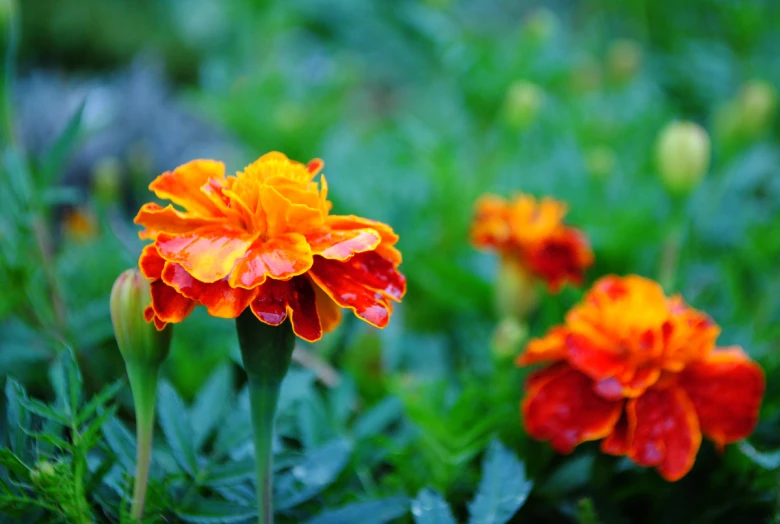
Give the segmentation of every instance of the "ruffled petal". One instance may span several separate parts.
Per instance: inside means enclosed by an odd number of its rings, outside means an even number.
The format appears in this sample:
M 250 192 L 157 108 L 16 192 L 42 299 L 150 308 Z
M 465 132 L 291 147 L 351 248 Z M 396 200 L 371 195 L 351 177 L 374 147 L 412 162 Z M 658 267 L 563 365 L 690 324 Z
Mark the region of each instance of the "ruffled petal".
M 257 291 L 231 287 L 225 279 L 220 280 L 213 283 L 203 283 L 192 277 L 181 265 L 173 263 L 167 263 L 162 274 L 162 280 L 186 297 L 194 300 L 206 307 L 210 315 L 222 318 L 235 318 L 239 316 L 256 296 Z
M 721 446 L 747 437 L 755 428 L 765 387 L 765 380 L 763 371 L 759 365 L 748 358 L 740 347 L 717 349 L 705 360 L 690 364 L 680 375 L 680 386 L 686 391 L 694 406 L 704 434 Z
M 325 258 L 343 261 L 348 259 L 355 254 L 368 251 L 374 251 L 381 241 L 381 238 L 378 232 L 372 229 L 355 229 L 351 230 L 330 230 L 306 236 L 313 253 Z
M 564 364 L 549 367 L 537 372 L 527 385 L 526 394 L 521 406 L 526 430 L 533 437 L 539 440 L 549 441 L 556 450 L 562 453 L 569 453 L 581 442 L 604 438 L 611 433 L 620 416 L 623 402 L 604 399 L 595 394 L 592 388 L 593 382 L 589 377 Z
M 224 227 L 213 226 L 201 228 L 192 232 L 174 236 L 162 234 L 157 239 L 157 245 L 160 255 L 168 261 L 177 263 L 182 265 L 186 271 L 199 281 L 209 283 L 222 279 L 231 272 L 237 259 L 244 255 L 255 238 L 241 231 Z
M 305 237 L 297 233 L 288 233 L 267 240 L 257 239 L 242 257 L 238 259 L 229 278 L 230 286 L 251 289 L 265 282 L 267 277 L 281 280 L 285 280 L 304 273 L 311 268 L 313 261 L 312 251 Z
M 165 261 L 159 254 L 154 243 L 144 247 L 139 258 L 139 268 L 143 276 L 150 280 L 160 280 L 165 265 Z
M 527 263 L 532 270 L 546 281 L 551 291 L 555 292 L 567 281 L 578 285 L 583 282 L 585 269 L 593 263 L 593 254 L 585 236 L 577 230 L 572 228 L 561 228 L 555 233 L 546 238 L 527 251 Z
M 342 310 L 340 306 L 330 298 L 330 296 L 317 285 L 313 285 L 316 300 L 315 301 L 323 333 L 327 333 L 333 330 L 340 324 L 342 316 Z
M 272 238 L 280 235 L 288 231 L 292 231 L 304 234 L 321 229 L 324 223 L 322 213 L 320 209 L 297 203 L 293 203 L 275 188 L 270 186 L 262 186 L 260 196 L 261 206 L 266 216 L 266 236 Z
M 567 355 L 567 347 L 566 342 L 569 332 L 565 326 L 555 326 L 544 337 L 531 340 L 527 345 L 524 352 L 515 361 L 518 366 L 525 366 L 542 362 L 553 362 L 564 360 Z
M 405 278 L 393 268 L 392 264 L 374 252 L 356 254 L 347 261 L 343 262 L 316 257 L 309 274 L 316 284 L 322 288 L 337 304 L 350 309 L 360 318 L 377 327 L 385 327 L 389 320 L 391 309 L 388 299 L 399 300 L 405 292 L 406 286 Z
M 600 447 L 602 452 L 610 455 L 619 456 L 627 455 L 629 448 L 629 443 L 628 439 L 629 433 L 634 430 L 628 427 L 628 420 L 626 416 L 621 416 L 621 417 L 611 433 L 602 441 Z
M 331 215 L 326 218 L 326 225 L 334 230 L 371 229 L 379 233 L 382 242 L 376 247 L 375 251 L 383 258 L 389 261 L 397 268 L 402 261 L 402 256 L 399 250 L 394 247 L 400 237 L 393 231 L 391 227 L 381 222 L 351 215 Z
M 675 386 L 662 389 L 655 388 L 647 390 L 641 397 L 627 401 L 626 410 L 629 428 L 633 428 L 629 435 L 629 446 L 628 455 L 636 463 L 643 466 L 655 466 L 663 478 L 669 481 L 676 481 L 689 472 L 693 465 L 701 442 L 702 435 L 694 406 L 684 390 Z
M 588 336 L 578 333 L 570 333 L 566 340 L 568 360 L 572 366 L 596 380 L 613 377 L 626 369 L 625 357 L 618 354 L 610 348 L 606 348 L 594 341 Z
M 148 203 L 143 205 L 134 219 L 134 223 L 141 225 L 147 228 L 138 233 L 141 239 L 155 239 L 159 233 L 178 234 L 189 232 L 200 227 L 217 224 L 224 222 L 224 218 L 211 216 L 203 217 L 182 212 L 169 205 L 164 208 L 155 203 Z
M 220 216 L 219 210 L 212 201 L 201 189 L 211 179 L 223 179 L 225 170 L 223 163 L 211 160 L 195 160 L 178 167 L 173 171 L 164 173 L 151 182 L 149 187 L 160 199 L 168 200 L 192 213 L 206 217 L 211 216 Z
M 192 311 L 196 304 L 194 301 L 182 295 L 173 288 L 161 280 L 151 282 L 150 286 L 152 301 L 152 306 L 155 316 L 161 321 L 167 323 L 178 323 L 183 321 Z
M 299 277 L 286 281 L 268 279 L 258 290 L 257 298 L 250 305 L 253 312 L 260 321 L 270 325 L 280 325 L 289 315 L 294 333 L 301 338 L 310 342 L 318 341 L 322 335 L 322 330 L 317 310 L 314 288 L 307 278 Z

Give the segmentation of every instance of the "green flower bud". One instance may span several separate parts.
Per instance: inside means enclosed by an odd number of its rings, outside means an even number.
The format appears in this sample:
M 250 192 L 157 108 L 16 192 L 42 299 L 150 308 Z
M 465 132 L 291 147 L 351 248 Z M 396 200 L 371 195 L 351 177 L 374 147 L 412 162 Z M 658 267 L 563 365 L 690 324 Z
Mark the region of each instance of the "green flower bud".
M 516 356 L 520 351 L 522 345 L 528 336 L 528 328 L 524 323 L 515 318 L 510 316 L 501 320 L 495 330 L 493 337 L 493 355 L 500 360 L 508 359 Z
M 52 485 L 58 481 L 57 473 L 53 464 L 44 460 L 37 463 L 30 473 L 30 477 L 33 483 L 38 486 L 41 487 Z
M 597 146 L 587 150 L 585 159 L 588 172 L 592 177 L 601 180 L 605 179 L 615 170 L 616 160 L 613 150 L 605 146 Z
M 514 127 L 519 128 L 526 128 L 534 122 L 542 106 L 545 97 L 544 92 L 538 85 L 524 81 L 518 81 L 511 85 L 507 93 L 504 110 L 504 115 L 507 122 Z
M 634 77 L 641 66 L 642 60 L 642 51 L 640 45 L 631 40 L 617 40 L 611 44 L 607 52 L 606 62 L 608 73 L 613 80 L 620 82 L 626 82 L 630 80 Z
M 710 140 L 705 130 L 693 122 L 674 121 L 667 125 L 662 131 L 659 137 L 656 148 L 657 163 L 661 178 L 666 188 L 671 192 L 677 194 L 687 194 L 700 184 L 709 167 L 710 157 Z
M 509 257 L 502 257 L 499 267 L 498 277 L 496 281 L 496 308 L 501 318 L 512 317 L 520 321 L 524 320 L 538 305 L 539 297 L 536 278 L 519 262 Z
M 159 332 L 152 323 L 148 323 L 144 317 L 144 311 L 151 301 L 150 288 L 148 281 L 143 277 L 137 269 L 128 269 L 117 278 L 112 289 L 110 300 L 110 307 L 115 336 L 122 355 L 127 363 L 147 365 L 148 364 L 159 365 L 168 355 L 173 327 L 169 325 Z
M 740 126 L 746 134 L 753 136 L 763 133 L 769 128 L 776 113 L 778 102 L 777 92 L 771 84 L 758 80 L 751 80 L 742 87 L 737 98 L 738 113 L 741 119 Z

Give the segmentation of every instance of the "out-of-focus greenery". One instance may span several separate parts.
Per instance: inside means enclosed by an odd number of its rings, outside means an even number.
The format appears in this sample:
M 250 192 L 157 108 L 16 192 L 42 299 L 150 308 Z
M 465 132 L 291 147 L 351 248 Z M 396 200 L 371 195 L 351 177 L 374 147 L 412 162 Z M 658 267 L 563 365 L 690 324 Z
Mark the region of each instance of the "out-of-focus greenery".
M 57 398 L 47 370 L 68 347 L 76 354 L 87 394 L 93 395 L 125 373 L 111 331 L 107 299 L 115 276 L 134 263 L 142 245 L 130 221 L 138 204 L 152 198 L 144 186 L 180 159 L 164 141 L 188 141 L 194 124 L 158 110 L 158 119 L 118 124 L 103 115 L 113 84 L 82 90 L 86 105 L 62 121 L 40 152 L 22 139 L 49 114 L 20 120 L 18 108 L 52 105 L 19 87 L 43 68 L 65 78 L 107 78 L 141 55 L 158 61 L 173 94 L 165 103 L 208 124 L 239 151 L 229 167 L 236 170 L 266 151 L 279 150 L 300 161 L 323 157 L 335 211 L 386 221 L 399 233 L 409 291 L 386 330 L 379 332 L 351 318 L 320 343 L 305 348 L 326 363 L 293 370 L 285 385 L 277 450 L 279 519 L 301 522 L 365 522 L 366 513 L 380 521 L 479 522 L 479 511 L 527 522 L 727 522 L 777 519 L 780 493 L 780 347 L 780 160 L 777 93 L 780 77 L 780 4 L 772 1 L 670 0 L 553 2 L 548 6 L 509 1 L 235 1 L 1 1 L 6 56 L 3 100 L 0 217 L 0 376 L 15 377 L 7 388 L 12 404 L 22 382 L 32 397 Z M 570 456 L 560 456 L 524 435 L 518 409 L 525 371 L 515 369 L 511 358 L 522 350 L 524 329 L 510 329 L 495 343 L 492 335 L 499 318 L 491 301 L 497 260 L 468 245 L 472 203 L 485 191 L 508 195 L 516 191 L 555 196 L 570 205 L 569 222 L 587 232 L 597 257 L 587 281 L 609 273 L 662 277 L 694 306 L 709 313 L 723 329 L 720 345 L 741 344 L 766 370 L 767 391 L 758 428 L 748 443 L 731 446 L 722 454 L 705 441 L 692 472 L 676 484 L 665 483 L 656 473 L 599 453 L 596 445 L 582 445 Z M 151 502 L 164 518 L 196 522 L 241 521 L 254 503 L 246 400 L 232 323 L 197 312 L 176 328 L 161 398 Z M 660 130 L 674 118 L 698 122 L 710 135 L 712 155 L 708 175 L 688 198 L 672 197 L 664 190 L 656 169 L 656 144 Z M 109 456 L 112 467 L 88 500 L 96 519 L 117 519 L 133 466 L 129 395 L 122 391 L 119 416 L 103 424 L 99 448 L 88 451 L 92 467 Z M 530 336 L 543 334 L 582 295 L 579 289 L 544 298 L 527 326 Z M 112 126 L 137 127 L 160 142 L 149 159 L 132 143 L 100 149 Z M 77 464 L 71 449 L 53 444 L 55 464 Z M 315 378 L 323 368 L 338 373 L 338 385 Z M 0 445 L 14 425 L 0 416 Z M 501 508 L 488 508 L 493 499 L 511 503 Z M 89 161 L 72 167 L 85 148 Z M 122 106 L 130 117 L 143 112 Z M 209 154 L 187 149 L 191 158 Z M 0 465 L 1 480 L 11 459 Z

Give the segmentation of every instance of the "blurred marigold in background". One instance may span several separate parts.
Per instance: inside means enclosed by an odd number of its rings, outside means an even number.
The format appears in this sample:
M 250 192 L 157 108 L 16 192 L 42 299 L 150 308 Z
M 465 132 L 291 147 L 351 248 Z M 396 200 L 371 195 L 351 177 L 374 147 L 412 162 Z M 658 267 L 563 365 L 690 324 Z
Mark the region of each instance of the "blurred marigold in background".
M 557 291 L 566 281 L 578 285 L 583 282 L 585 269 L 593 263 L 593 254 L 583 232 L 562 223 L 568 209 L 565 204 L 550 198 L 544 198 L 538 201 L 532 196 L 521 194 L 509 200 L 493 195 L 487 195 L 478 200 L 471 231 L 472 241 L 476 247 L 495 250 L 500 254 L 505 265 L 510 264 L 545 281 L 551 291 Z
M 526 385 L 526 395 L 521 407 L 526 429 L 536 439 L 549 441 L 558 452 L 569 453 L 581 442 L 602 439 L 601 448 L 604 453 L 627 456 L 639 465 L 656 467 L 664 479 L 674 481 L 683 477 L 692 467 L 704 434 L 720 447 L 747 437 L 755 427 L 765 386 L 763 370 L 738 347 L 716 348 L 715 343 L 720 330 L 707 315 L 688 306 L 680 296 L 666 297 L 660 285 L 646 278 L 609 276 L 598 280 L 582 301 L 567 314 L 565 324 L 554 328 L 543 338 L 532 340 L 517 360 L 519 366 L 541 363 L 549 364 L 530 376 Z
M 224 164 L 210 160 L 195 160 L 161 175 L 148 186 L 158 196 L 184 209 L 148 203 L 141 208 L 134 221 L 146 228 L 139 235 L 154 242 L 144 248 L 138 264 L 151 283 L 152 304 L 146 310 L 147 321 L 154 321 L 160 330 L 167 323 L 181 322 L 200 303 L 215 317 L 237 318 L 248 306 L 259 320 L 270 325 L 279 325 L 289 316 L 296 336 L 313 342 L 340 323 L 342 307 L 351 309 L 358 317 L 375 326 L 385 327 L 392 311 L 392 301 L 400 301 L 406 290 L 405 278 L 397 271 L 402 256 L 394 246 L 399 239 L 388 225 L 354 216 L 328 215 L 332 205 L 327 199 L 327 184 L 323 175 L 318 183 L 313 180 L 324 164 L 317 159 L 306 165 L 291 160 L 279 152 L 266 154 L 236 175 L 226 177 Z

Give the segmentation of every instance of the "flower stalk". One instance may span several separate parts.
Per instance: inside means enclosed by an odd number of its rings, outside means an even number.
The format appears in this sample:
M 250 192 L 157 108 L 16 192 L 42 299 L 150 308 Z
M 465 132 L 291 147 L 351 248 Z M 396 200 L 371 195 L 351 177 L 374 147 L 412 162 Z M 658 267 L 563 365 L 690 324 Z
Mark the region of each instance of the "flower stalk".
M 139 522 L 143 514 L 144 506 L 151 460 L 157 386 L 159 381 L 159 366 L 149 365 L 138 365 L 128 362 L 126 366 L 135 405 L 137 446 L 136 453 L 136 466 L 135 481 L 131 511 L 131 518 Z
M 290 323 L 286 322 L 279 326 L 270 326 L 258 321 L 252 311 L 248 309 L 236 319 L 236 325 L 243 363 L 248 376 L 248 382 L 254 442 L 257 480 L 258 520 L 259 524 L 273 524 L 272 445 L 276 410 L 281 384 L 289 368 L 295 343 L 295 336 Z

